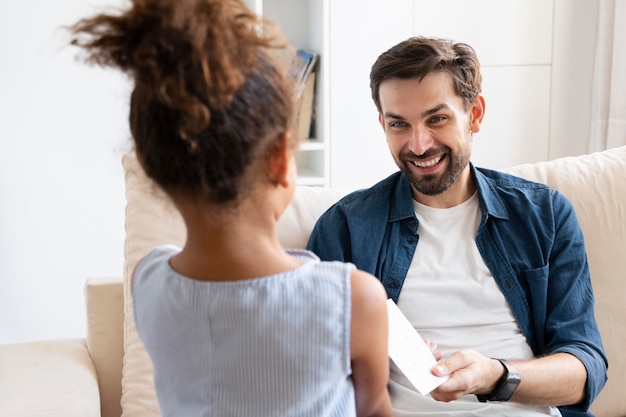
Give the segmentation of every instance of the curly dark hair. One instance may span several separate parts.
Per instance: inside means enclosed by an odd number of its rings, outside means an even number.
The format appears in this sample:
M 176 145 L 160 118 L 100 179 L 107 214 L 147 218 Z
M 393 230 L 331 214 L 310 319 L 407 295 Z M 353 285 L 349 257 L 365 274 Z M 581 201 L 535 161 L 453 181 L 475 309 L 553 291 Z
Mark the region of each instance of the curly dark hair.
M 147 174 L 167 192 L 219 204 L 237 201 L 246 189 L 249 181 L 262 173 L 270 154 L 279 146 L 279 139 L 295 125 L 294 80 L 289 71 L 291 48 L 276 24 L 255 14 L 240 0 L 133 0 L 129 8 L 114 14 L 103 13 L 81 20 L 72 27 L 72 44 L 84 48 L 87 63 L 116 67 L 132 76 L 134 85 L 130 100 L 130 127 L 138 157 Z
M 416 78 L 420 81 L 429 74 L 433 72 L 449 72 L 452 78 L 456 94 L 463 98 L 466 111 L 470 108 L 474 99 L 481 91 L 482 77 L 480 71 L 480 64 L 475 51 L 471 46 L 463 43 L 456 43 L 448 39 L 413 37 L 399 43 L 380 55 L 371 68 L 370 77 L 370 86 L 373 100 L 379 112 L 381 111 L 379 91 L 380 85 L 384 80 L 395 78 L 403 79 Z

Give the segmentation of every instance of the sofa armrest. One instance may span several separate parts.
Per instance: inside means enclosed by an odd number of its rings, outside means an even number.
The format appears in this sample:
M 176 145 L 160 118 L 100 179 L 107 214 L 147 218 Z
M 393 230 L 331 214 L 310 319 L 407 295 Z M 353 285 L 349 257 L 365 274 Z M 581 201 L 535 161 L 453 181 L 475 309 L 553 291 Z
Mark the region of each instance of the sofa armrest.
M 101 400 L 101 417 L 120 417 L 122 413 L 120 402 L 121 398 L 121 387 L 123 356 L 123 294 L 121 277 L 105 278 L 88 278 L 85 285 L 85 297 L 87 313 L 87 345 L 96 370 Z
M 100 417 L 99 391 L 96 373 L 84 339 L 65 339 L 0 345 L 0 416 L 23 417 L 43 416 L 50 417 Z

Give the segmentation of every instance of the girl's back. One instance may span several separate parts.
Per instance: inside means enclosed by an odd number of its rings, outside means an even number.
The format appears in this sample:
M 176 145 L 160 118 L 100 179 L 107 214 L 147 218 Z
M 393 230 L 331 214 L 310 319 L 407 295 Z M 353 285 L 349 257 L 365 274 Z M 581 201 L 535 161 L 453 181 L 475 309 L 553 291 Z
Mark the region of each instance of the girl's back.
M 304 263 L 294 270 L 262 278 L 233 281 L 197 281 L 178 274 L 169 266 L 169 258 L 180 250 L 172 246 L 162 246 L 152 251 L 137 268 L 133 282 L 133 298 L 137 328 L 155 367 L 155 384 L 164 416 L 322 416 L 348 416 L 356 414 L 350 363 L 350 276 L 354 266 L 335 262 L 322 262 L 312 253 L 304 251 L 289 252 Z

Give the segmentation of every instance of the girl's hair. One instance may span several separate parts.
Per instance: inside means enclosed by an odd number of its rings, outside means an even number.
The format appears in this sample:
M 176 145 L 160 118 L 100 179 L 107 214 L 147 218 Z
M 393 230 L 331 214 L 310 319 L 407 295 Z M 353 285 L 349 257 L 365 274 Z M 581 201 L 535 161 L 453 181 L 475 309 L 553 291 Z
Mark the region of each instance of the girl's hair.
M 435 72 L 448 72 L 451 76 L 456 94 L 463 98 L 466 111 L 470 109 L 474 99 L 481 91 L 482 77 L 480 71 L 480 65 L 475 50 L 469 45 L 462 43 L 456 43 L 448 39 L 444 39 L 420 37 L 412 37 L 394 46 L 380 55 L 372 67 L 370 75 L 370 86 L 373 100 L 380 113 L 381 109 L 379 92 L 380 84 L 385 80 L 394 78 L 405 79 L 415 78 L 420 81 L 429 74 Z
M 117 14 L 100 14 L 80 21 L 71 28 L 73 35 L 71 43 L 86 49 L 86 62 L 119 68 L 130 75 L 135 82 L 130 101 L 130 127 L 138 157 L 147 174 L 168 193 L 213 203 L 236 203 L 253 179 L 267 173 L 268 159 L 279 146 L 282 135 L 294 127 L 294 80 L 289 71 L 292 53 L 281 30 L 269 20 L 256 16 L 241 0 L 132 0 L 131 6 Z

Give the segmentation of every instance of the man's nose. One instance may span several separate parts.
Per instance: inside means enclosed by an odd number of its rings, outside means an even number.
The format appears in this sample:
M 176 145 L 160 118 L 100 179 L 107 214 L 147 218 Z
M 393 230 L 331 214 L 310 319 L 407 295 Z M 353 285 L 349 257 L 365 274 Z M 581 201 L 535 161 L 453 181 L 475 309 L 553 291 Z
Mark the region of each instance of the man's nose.
M 421 126 L 414 126 L 411 139 L 409 146 L 410 150 L 416 155 L 422 155 L 429 149 L 433 146 L 434 140 L 432 136 L 430 131 L 426 128 Z

